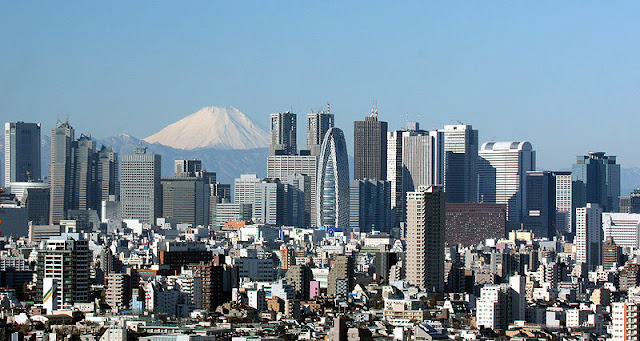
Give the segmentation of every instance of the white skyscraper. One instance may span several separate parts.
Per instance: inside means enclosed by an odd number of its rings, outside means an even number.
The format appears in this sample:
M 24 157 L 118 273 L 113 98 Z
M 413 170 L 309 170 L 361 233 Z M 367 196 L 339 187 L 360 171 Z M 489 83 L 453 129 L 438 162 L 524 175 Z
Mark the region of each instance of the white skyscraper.
M 443 179 L 444 189 L 447 194 L 447 201 L 453 203 L 464 203 L 475 202 L 477 199 L 477 168 L 476 166 L 478 154 L 478 131 L 473 129 L 471 125 L 460 124 L 458 125 L 445 125 L 444 129 L 438 131 L 443 132 L 444 146 L 444 174 Z
M 555 190 L 556 198 L 555 196 L 556 208 L 556 220 L 555 218 L 556 228 L 560 231 L 571 232 L 572 220 L 572 177 L 571 172 L 561 172 L 557 171 L 554 172 L 555 182 Z
M 638 249 L 640 246 L 640 214 L 618 213 L 602 213 L 602 220 L 603 240 L 605 240 L 609 237 L 612 237 L 615 244 L 621 247 L 626 247 L 634 249 Z
M 603 239 L 602 222 L 602 208 L 597 204 L 586 203 L 586 207 L 576 208 L 576 234 L 574 240 L 576 248 L 576 261 L 587 265 L 588 269 L 593 270 L 597 266 L 602 264 L 602 243 Z
M 128 154 L 122 155 L 121 174 L 121 206 L 122 214 L 124 219 L 136 219 L 143 223 L 151 224 L 155 223 L 155 218 L 160 217 L 162 208 L 161 177 L 161 156 L 157 154 L 151 154 L 146 152 L 146 147 L 137 147 L 134 154 Z
M 536 159 L 535 154 L 530 143 L 526 141 L 518 142 L 485 142 L 480 149 L 478 162 L 479 190 L 480 201 L 490 203 L 507 204 L 508 229 L 518 228 L 523 219 L 525 209 L 526 191 L 525 182 L 526 172 L 535 170 Z
M 255 174 L 241 174 L 240 178 L 236 178 L 234 181 L 234 203 L 253 204 L 255 199 L 255 193 L 256 185 L 260 182 L 260 178 Z

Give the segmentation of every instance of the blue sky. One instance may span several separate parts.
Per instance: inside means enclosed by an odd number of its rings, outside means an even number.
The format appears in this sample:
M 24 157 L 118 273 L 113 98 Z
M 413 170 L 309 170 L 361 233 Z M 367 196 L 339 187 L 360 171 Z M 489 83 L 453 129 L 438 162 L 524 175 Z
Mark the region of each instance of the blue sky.
M 599 149 L 618 156 L 622 166 L 640 166 L 639 152 L 640 47 L 638 43 L 640 2 L 601 3 L 580 1 L 554 2 L 290 2 L 158 1 L 112 2 L 48 2 L 5 2 L 0 5 L 0 120 L 41 122 L 47 131 L 58 117 L 68 117 L 76 130 L 100 138 L 124 132 L 143 138 L 206 105 L 236 106 L 266 128 L 270 112 L 292 110 L 303 117 L 309 110 L 324 108 L 329 101 L 338 126 L 344 129 L 351 147 L 353 121 L 369 114 L 373 101 L 377 102 L 381 119 L 387 120 L 391 128 L 403 127 L 406 115 L 430 130 L 460 120 L 478 128 L 481 140 L 529 140 L 538 152 L 538 169 L 569 168 L 576 155 Z

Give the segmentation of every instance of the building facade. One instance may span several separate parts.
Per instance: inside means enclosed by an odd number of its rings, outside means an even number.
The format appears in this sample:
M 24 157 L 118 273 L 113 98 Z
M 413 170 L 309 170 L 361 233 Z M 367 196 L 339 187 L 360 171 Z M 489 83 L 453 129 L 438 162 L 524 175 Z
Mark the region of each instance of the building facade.
M 317 226 L 323 226 L 327 228 L 348 228 L 349 220 L 349 171 L 348 158 L 346 144 L 343 132 L 338 128 L 333 127 L 329 130 L 324 138 L 318 163 L 316 198 Z
M 137 147 L 134 154 L 126 154 L 122 156 L 121 175 L 121 206 L 122 214 L 124 219 L 136 219 L 143 223 L 150 224 L 155 223 L 155 219 L 161 216 L 162 204 L 161 169 L 161 155 L 148 153 L 145 147 Z
M 21 182 L 36 181 L 41 179 L 41 128 L 39 123 L 12 122 L 10 123 L 5 123 L 4 136 L 5 159 L 4 162 L 4 186 L 8 187 L 10 182 Z
M 379 121 L 377 115 L 377 110 L 362 121 L 354 121 L 354 180 L 370 179 L 379 180 L 386 180 L 387 164 L 387 122 Z

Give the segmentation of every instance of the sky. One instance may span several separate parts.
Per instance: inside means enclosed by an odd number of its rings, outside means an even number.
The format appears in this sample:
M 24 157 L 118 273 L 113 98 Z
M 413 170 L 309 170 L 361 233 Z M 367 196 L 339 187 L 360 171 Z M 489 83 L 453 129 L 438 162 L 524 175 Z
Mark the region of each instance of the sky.
M 568 169 L 577 155 L 596 150 L 616 155 L 622 167 L 639 167 L 640 43 L 640 2 L 537 1 L 529 2 L 442 1 L 404 2 L 377 1 L 321 2 L 299 1 L 132 1 L 88 2 L 17 1 L 0 3 L 0 121 L 41 122 L 46 135 L 57 119 L 68 118 L 77 133 L 89 133 L 97 139 L 125 132 L 142 139 L 204 106 L 234 106 L 267 128 L 270 113 L 289 110 L 299 114 L 299 137 L 305 136 L 302 120 L 310 110 L 324 109 L 329 102 L 338 127 L 344 130 L 352 153 L 353 121 L 369 116 L 373 102 L 377 104 L 380 119 L 388 121 L 390 129 L 404 127 L 406 120 L 417 121 L 427 130 L 461 121 L 479 130 L 480 143 L 491 140 L 529 140 L 537 151 L 538 169 Z

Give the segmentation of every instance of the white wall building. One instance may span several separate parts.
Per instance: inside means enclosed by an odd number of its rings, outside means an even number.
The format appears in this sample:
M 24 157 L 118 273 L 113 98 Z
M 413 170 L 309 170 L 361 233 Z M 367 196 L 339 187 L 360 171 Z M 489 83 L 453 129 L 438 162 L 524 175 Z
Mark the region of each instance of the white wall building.
M 589 270 L 593 270 L 597 266 L 602 264 L 602 243 L 603 239 L 602 226 L 602 210 L 598 204 L 587 203 L 586 207 L 576 208 L 576 234 L 574 241 L 576 248 L 576 261 L 586 264 Z
M 606 212 L 602 214 L 603 241 L 612 236 L 614 243 L 621 247 L 626 247 L 636 249 L 640 246 L 639 242 L 640 234 L 640 214 L 618 213 L 608 213 Z

